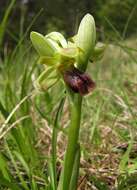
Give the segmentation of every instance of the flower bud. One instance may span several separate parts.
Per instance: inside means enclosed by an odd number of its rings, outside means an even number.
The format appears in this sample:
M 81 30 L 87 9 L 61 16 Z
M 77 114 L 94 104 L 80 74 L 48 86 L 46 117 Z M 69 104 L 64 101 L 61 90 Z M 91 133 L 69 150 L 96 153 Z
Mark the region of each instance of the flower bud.
M 81 49 L 82 50 L 79 54 L 77 62 L 78 62 L 78 67 L 82 68 L 82 70 L 85 70 L 87 66 L 88 60 L 90 57 L 90 56 L 94 49 L 96 38 L 96 31 L 94 18 L 90 14 L 86 14 L 88 15 L 85 15 L 80 24 L 76 38 L 76 43 L 77 47 Z
M 103 57 L 105 49 L 106 49 L 106 45 L 102 43 L 97 43 L 94 49 L 94 50 L 91 54 L 90 61 L 93 61 L 91 62 L 96 61 L 97 61 L 101 59 Z

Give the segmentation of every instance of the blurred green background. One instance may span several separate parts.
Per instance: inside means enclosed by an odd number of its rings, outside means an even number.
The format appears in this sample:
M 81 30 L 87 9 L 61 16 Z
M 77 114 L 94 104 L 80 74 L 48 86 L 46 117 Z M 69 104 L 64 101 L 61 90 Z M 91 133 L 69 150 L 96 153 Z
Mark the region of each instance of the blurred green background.
M 60 31 L 65 34 L 71 36 L 76 32 L 79 22 L 85 13 L 90 12 L 95 18 L 98 34 L 99 39 L 103 40 L 108 38 L 112 40 L 117 32 L 118 33 L 125 38 L 130 37 L 137 33 L 137 20 L 134 18 L 137 18 L 137 0 L 122 0 L 124 1 L 118 0 L 38 0 L 16 0 L 8 21 L 8 26 L 6 29 L 5 41 L 14 44 L 16 40 L 20 38 L 20 34 L 24 32 L 28 27 L 36 15 L 40 13 L 38 17 L 31 28 L 31 30 L 35 30 L 43 33 L 47 33 L 54 30 Z M 2 19 L 5 11 L 11 0 L 0 0 L 0 19 Z

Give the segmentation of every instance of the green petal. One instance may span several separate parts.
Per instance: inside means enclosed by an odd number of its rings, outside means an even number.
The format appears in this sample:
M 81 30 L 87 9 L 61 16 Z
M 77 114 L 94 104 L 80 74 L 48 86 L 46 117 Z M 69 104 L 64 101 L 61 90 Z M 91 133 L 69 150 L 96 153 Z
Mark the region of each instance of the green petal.
M 39 54 L 39 55 L 44 56 L 53 56 L 55 52 L 55 48 L 54 47 L 48 40 L 44 38 L 44 36 L 39 33 L 35 32 L 31 32 L 30 37 L 33 45 L 36 50 Z
M 60 49 L 60 47 L 58 43 L 52 39 L 48 38 L 46 38 L 48 42 L 49 41 L 55 49 L 57 53 Z
M 60 50 L 60 54 L 65 57 L 72 58 L 74 58 L 78 56 L 79 50 L 80 49 L 71 47 L 69 48 L 63 48 Z
M 57 32 L 53 32 L 49 33 L 47 36 L 46 34 L 46 38 L 49 38 L 58 43 L 59 46 L 65 48 L 67 47 L 67 42 L 63 35 L 61 33 Z
M 57 54 L 52 57 L 46 56 L 44 56 L 40 57 L 39 61 L 37 61 L 41 64 L 47 65 L 48 66 L 52 66 L 56 65 L 59 61 L 59 56 Z

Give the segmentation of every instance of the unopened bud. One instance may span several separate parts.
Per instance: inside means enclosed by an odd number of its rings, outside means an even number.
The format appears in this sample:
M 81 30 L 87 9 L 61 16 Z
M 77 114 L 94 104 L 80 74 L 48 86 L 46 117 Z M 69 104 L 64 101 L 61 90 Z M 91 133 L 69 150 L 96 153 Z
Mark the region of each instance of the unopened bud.
M 92 15 L 88 14 L 86 15 L 85 15 L 80 24 L 76 38 L 76 43 L 77 47 L 81 49 L 82 50 L 78 57 L 78 61 L 77 59 L 78 65 L 81 69 L 82 67 L 82 70 L 85 70 L 87 66 L 88 60 L 90 57 L 91 53 L 94 49 L 96 38 L 96 31 L 94 17 L 93 19 Z

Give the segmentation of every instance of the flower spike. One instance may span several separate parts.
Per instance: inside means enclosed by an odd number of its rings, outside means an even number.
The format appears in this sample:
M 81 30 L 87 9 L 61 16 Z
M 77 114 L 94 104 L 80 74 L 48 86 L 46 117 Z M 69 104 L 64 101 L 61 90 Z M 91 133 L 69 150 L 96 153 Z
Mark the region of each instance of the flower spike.
M 71 41 L 67 41 L 61 33 L 57 32 L 52 32 L 44 36 L 36 32 L 31 32 L 30 37 L 33 45 L 36 50 L 40 56 L 39 63 L 46 66 L 44 70 L 38 79 L 35 86 L 44 90 L 48 89 L 50 87 L 56 83 L 60 79 L 64 81 L 65 83 L 74 93 L 78 93 L 83 96 L 91 92 L 95 88 L 95 84 L 91 78 L 85 72 L 88 62 L 92 60 L 93 62 L 97 58 L 102 57 L 103 51 L 101 47 L 95 46 L 96 36 L 95 22 L 93 17 L 89 14 L 84 16 L 81 22 L 77 34 L 72 39 L 71 37 Z

